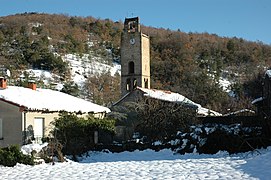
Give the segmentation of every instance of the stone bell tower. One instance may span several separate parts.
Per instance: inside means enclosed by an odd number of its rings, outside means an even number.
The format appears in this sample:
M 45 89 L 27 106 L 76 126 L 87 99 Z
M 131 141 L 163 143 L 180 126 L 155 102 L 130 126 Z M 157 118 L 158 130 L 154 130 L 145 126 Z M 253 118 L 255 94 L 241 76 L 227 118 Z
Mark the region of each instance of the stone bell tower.
M 121 37 L 121 95 L 123 96 L 137 87 L 150 88 L 150 42 L 149 37 L 141 32 L 140 28 L 139 17 L 133 18 L 126 18 L 124 24 L 124 28 Z

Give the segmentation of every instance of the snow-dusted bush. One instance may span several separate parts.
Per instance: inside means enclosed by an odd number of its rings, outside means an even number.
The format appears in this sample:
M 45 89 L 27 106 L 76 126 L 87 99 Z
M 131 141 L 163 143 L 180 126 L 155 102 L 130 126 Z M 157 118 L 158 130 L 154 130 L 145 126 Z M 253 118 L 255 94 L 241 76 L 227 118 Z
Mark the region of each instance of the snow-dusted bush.
M 174 144 L 177 148 L 173 147 L 175 151 L 182 154 L 187 153 L 196 152 L 201 153 L 214 154 L 222 150 L 228 151 L 230 153 L 242 152 L 246 151 L 253 150 L 253 148 L 258 148 L 266 145 L 261 141 L 263 137 L 262 134 L 262 128 L 257 126 L 253 127 L 245 127 L 239 124 L 224 125 L 220 124 L 206 124 L 204 125 L 191 126 L 189 133 L 178 133 L 175 142 L 178 142 Z
M 33 156 L 23 154 L 20 150 L 19 146 L 15 145 L 13 145 L 8 147 L 0 149 L 0 164 L 4 166 L 10 166 L 10 167 L 14 166 L 18 163 L 20 163 L 30 165 L 34 165 L 34 160 Z

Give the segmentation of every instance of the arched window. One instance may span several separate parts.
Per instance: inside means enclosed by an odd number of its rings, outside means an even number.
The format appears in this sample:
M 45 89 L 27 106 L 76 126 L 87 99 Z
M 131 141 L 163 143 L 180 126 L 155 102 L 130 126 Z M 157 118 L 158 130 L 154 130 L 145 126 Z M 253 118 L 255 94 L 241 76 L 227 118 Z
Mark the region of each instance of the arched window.
M 128 23 L 128 32 L 135 32 L 136 28 L 136 22 L 134 21 L 132 21 Z
M 134 74 L 134 63 L 132 60 L 130 63 L 129 61 L 128 68 L 128 73 L 130 74 Z

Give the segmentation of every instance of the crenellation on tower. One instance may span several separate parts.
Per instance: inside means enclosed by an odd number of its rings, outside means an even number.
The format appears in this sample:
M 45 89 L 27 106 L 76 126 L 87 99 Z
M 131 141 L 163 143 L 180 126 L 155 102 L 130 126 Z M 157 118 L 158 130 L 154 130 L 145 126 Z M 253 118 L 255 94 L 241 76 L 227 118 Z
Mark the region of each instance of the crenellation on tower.
M 121 91 L 123 96 L 138 86 L 145 88 L 150 88 L 150 41 L 148 36 L 140 31 L 140 27 L 139 18 L 135 17 L 136 18 L 126 18 L 124 23 L 124 27 L 121 38 Z

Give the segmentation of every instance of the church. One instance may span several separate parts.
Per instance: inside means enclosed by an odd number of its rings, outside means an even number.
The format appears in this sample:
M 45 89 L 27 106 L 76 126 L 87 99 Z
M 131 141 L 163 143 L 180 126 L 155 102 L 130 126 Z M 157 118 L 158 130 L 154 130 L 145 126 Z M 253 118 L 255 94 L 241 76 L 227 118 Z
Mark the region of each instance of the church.
M 121 99 L 113 105 L 120 105 L 126 102 L 137 101 L 144 97 L 156 99 L 167 102 L 181 104 L 193 108 L 197 111 L 197 116 L 202 116 L 213 115 L 217 116 L 222 115 L 214 111 L 201 107 L 201 105 L 194 102 L 185 97 L 180 94 L 168 91 L 153 89 L 151 89 L 150 70 L 150 39 L 148 35 L 142 33 L 140 26 L 139 17 L 135 17 L 131 18 L 126 18 L 124 22 L 124 27 L 121 38 Z
M 142 101 L 150 103 L 154 101 L 158 101 L 166 107 L 170 104 L 187 108 L 187 111 L 192 112 L 198 117 L 213 116 L 221 116 L 221 114 L 203 107 L 180 94 L 169 91 L 153 89 L 151 88 L 150 55 L 150 37 L 142 32 L 140 26 L 139 17 L 134 17 L 132 18 L 126 18 L 124 22 L 124 26 L 121 38 L 121 96 L 119 100 L 112 105 L 111 110 L 123 113 L 127 113 L 127 107 L 134 103 L 142 103 Z M 139 124 L 139 120 L 133 116 L 128 116 L 121 122 L 125 123 L 116 124 L 116 133 L 114 140 L 118 142 L 131 139 L 136 129 Z M 177 113 L 183 114 L 183 111 L 176 112 Z M 132 114 L 135 112 L 128 112 L 128 114 Z

